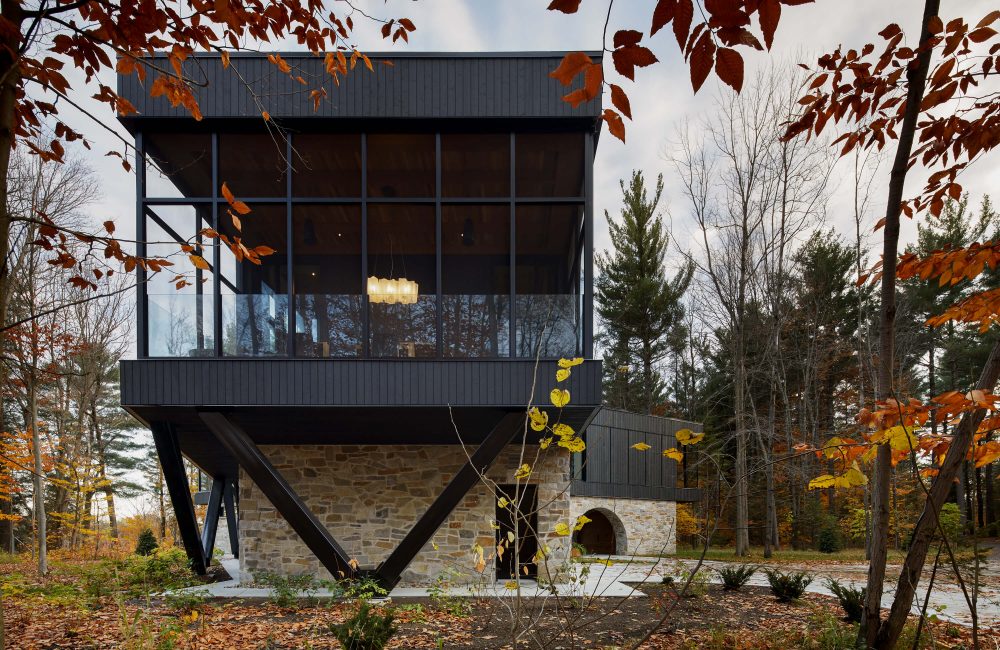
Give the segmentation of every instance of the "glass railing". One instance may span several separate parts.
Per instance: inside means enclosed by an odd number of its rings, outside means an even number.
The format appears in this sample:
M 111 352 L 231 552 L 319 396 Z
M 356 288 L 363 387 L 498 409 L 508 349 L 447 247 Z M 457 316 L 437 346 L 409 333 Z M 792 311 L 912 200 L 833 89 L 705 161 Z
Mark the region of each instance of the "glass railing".
M 227 356 L 273 356 L 286 354 L 287 340 L 288 299 L 286 294 L 230 294 L 222 296 L 222 342 L 223 354 Z
M 148 355 L 155 357 L 198 357 L 213 356 L 214 349 L 212 295 L 182 293 L 169 288 L 165 293 L 147 293 L 147 305 Z
M 517 295 L 516 300 L 516 314 L 515 351 L 517 357 L 530 358 L 537 356 L 544 358 L 570 357 L 578 354 L 581 347 L 582 330 L 580 326 L 580 296 L 576 294 L 537 294 L 533 295 Z
M 295 341 L 295 355 L 302 357 L 362 357 L 362 316 L 363 312 L 362 297 L 358 295 L 328 294 L 295 295 L 296 328 Z
M 509 295 L 488 295 L 464 294 L 464 295 L 442 295 L 442 318 L 443 356 L 448 357 L 507 357 L 510 353 L 510 302 Z
M 371 357 L 437 357 L 436 334 L 436 296 L 430 296 L 420 296 L 414 304 L 370 304 L 370 319 Z

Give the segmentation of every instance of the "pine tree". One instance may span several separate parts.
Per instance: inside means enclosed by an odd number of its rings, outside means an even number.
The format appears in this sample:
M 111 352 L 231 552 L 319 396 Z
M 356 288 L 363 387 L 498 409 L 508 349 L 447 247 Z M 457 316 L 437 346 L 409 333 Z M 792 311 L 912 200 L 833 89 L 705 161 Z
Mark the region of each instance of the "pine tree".
M 603 325 L 599 340 L 605 348 L 605 399 L 610 406 L 648 413 L 663 402 L 666 384 L 658 366 L 670 352 L 684 344 L 684 308 L 681 299 L 691 280 L 693 267 L 687 263 L 672 279 L 668 279 L 664 263 L 670 237 L 657 211 L 663 188 L 663 176 L 658 176 L 655 191 L 650 199 L 641 171 L 634 171 L 628 184 L 620 180 L 624 202 L 620 218 L 614 219 L 606 212 L 613 249 L 596 257 L 599 274 L 596 283 L 597 311 Z

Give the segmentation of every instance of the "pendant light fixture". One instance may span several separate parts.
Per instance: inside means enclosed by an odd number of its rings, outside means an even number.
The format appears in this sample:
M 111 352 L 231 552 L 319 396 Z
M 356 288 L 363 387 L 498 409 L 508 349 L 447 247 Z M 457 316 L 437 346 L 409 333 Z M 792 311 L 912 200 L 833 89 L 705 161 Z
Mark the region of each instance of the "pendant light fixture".
M 419 295 L 419 288 L 417 283 L 404 277 L 398 279 L 380 278 L 371 275 L 367 281 L 367 291 L 370 303 L 379 304 L 415 304 Z

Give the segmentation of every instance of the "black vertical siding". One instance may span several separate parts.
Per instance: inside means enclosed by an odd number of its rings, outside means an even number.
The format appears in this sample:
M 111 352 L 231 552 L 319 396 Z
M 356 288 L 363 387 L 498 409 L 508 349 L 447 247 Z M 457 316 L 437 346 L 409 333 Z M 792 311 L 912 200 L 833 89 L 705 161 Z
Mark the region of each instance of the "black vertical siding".
M 561 99 L 569 91 L 549 75 L 561 61 L 563 52 L 534 53 L 413 53 L 371 56 L 375 70 L 371 73 L 360 64 L 337 84 L 326 74 L 322 57 L 299 53 L 282 53 L 294 73 L 316 82 L 303 87 L 270 63 L 264 55 L 235 55 L 230 63 L 249 84 L 267 111 L 274 117 L 437 118 L 597 117 L 602 109 L 599 97 L 575 109 Z M 204 117 L 260 117 L 260 109 L 252 99 L 251 92 L 231 70 L 224 70 L 217 55 L 198 55 L 185 62 L 187 75 L 206 84 L 193 89 Z M 134 105 L 140 118 L 188 117 L 184 107 L 172 107 L 164 97 L 150 98 L 147 87 L 156 76 L 151 74 L 141 83 L 135 75 L 118 76 L 118 93 Z M 325 88 L 328 96 L 315 111 L 307 91 L 319 85 Z M 601 53 L 590 53 L 597 60 Z
M 681 420 L 636 414 L 615 409 L 603 408 L 594 418 L 585 433 L 587 445 L 582 479 L 573 480 L 572 495 L 664 500 L 690 501 L 698 499 L 699 491 L 695 488 L 676 488 L 677 462 L 663 457 L 662 450 L 678 446 L 674 434 L 683 427 L 699 433 L 703 429 L 700 424 Z M 639 443 L 649 444 L 651 448 L 646 451 L 638 451 L 632 447 Z

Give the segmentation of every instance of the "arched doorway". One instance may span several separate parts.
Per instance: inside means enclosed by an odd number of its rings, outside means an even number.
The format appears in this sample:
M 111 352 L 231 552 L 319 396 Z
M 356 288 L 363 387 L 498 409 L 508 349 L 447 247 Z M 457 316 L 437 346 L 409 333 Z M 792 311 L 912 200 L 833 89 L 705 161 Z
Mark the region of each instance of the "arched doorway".
M 615 555 L 627 553 L 624 527 L 620 520 L 613 512 L 602 509 L 593 509 L 585 512 L 584 516 L 590 519 L 580 530 L 575 532 L 573 541 L 586 549 L 586 554 L 601 555 Z

